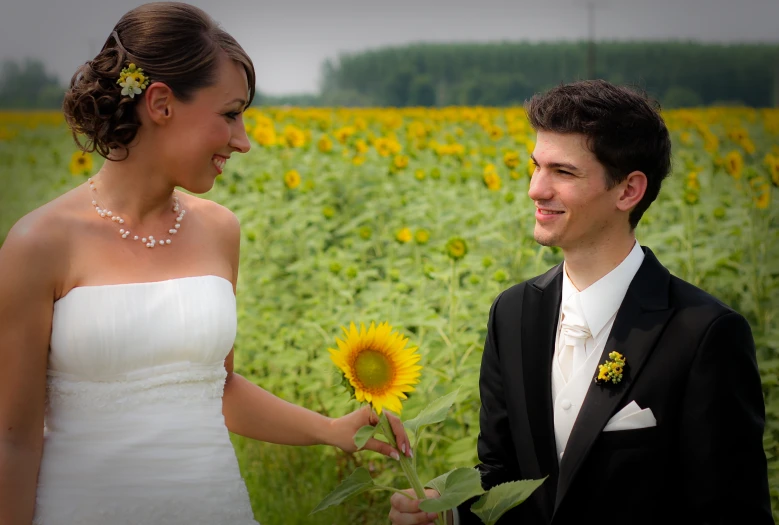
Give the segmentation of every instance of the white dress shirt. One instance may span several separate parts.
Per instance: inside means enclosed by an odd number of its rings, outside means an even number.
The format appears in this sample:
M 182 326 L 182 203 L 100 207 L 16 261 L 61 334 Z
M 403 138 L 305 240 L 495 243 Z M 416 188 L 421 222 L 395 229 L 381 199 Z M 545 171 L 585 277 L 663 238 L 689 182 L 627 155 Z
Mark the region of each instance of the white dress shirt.
M 578 291 L 568 277 L 564 262 L 561 309 L 558 315 L 557 333 L 555 341 L 552 371 L 552 398 L 554 402 L 555 422 L 555 431 L 559 461 L 562 457 L 568 437 L 598 364 L 598 360 L 613 325 L 616 315 L 631 282 L 643 262 L 644 253 L 637 241 L 631 251 L 617 267 L 597 281 L 579 293 L 579 300 L 590 331 L 592 335 L 585 341 L 585 362 L 579 369 L 574 371 L 568 381 L 564 379 L 559 367 L 560 335 L 562 312 L 562 304 L 569 296 Z M 459 514 L 456 507 L 453 511 L 453 525 L 459 525 Z
M 636 241 L 631 251 L 623 261 L 610 272 L 582 291 L 578 291 L 569 278 L 564 262 L 561 305 L 573 294 L 578 292 L 581 311 L 592 335 L 586 339 L 584 363 L 577 370 L 573 370 L 567 381 L 561 370 L 559 361 L 562 341 L 560 337 L 562 314 L 562 308 L 558 315 L 557 335 L 555 341 L 552 371 L 552 393 L 554 416 L 554 425 L 558 457 L 561 460 L 569 436 L 595 372 L 619 308 L 624 298 L 630 283 L 643 262 L 644 252 Z

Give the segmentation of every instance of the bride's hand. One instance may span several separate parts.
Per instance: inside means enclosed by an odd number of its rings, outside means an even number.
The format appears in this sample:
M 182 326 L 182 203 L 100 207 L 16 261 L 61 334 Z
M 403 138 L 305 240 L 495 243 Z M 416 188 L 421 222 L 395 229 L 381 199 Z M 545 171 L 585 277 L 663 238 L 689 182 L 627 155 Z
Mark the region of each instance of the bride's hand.
M 376 426 L 379 421 L 377 415 L 371 410 L 370 406 L 365 406 L 349 414 L 332 420 L 333 444 L 348 453 L 352 453 L 358 450 L 354 442 L 354 436 L 360 428 L 367 425 Z M 372 437 L 361 450 L 371 450 L 399 460 L 399 452 L 411 458 L 412 454 L 409 440 L 402 423 L 398 417 L 386 411 L 387 418 L 390 424 L 397 443 L 397 449 L 386 443 Z

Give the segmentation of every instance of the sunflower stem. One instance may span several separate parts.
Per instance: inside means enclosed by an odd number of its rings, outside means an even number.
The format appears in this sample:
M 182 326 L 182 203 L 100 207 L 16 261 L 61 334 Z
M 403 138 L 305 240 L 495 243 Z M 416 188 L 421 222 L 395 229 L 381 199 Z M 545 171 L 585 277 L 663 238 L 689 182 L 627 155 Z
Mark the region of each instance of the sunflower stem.
M 450 304 L 449 319 L 449 338 L 453 343 L 455 340 L 455 313 L 456 309 L 455 296 L 455 291 L 457 279 L 457 274 L 456 269 L 457 265 L 455 260 L 451 260 L 451 265 L 452 273 L 449 285 L 449 290 L 450 294 L 449 300 Z M 450 348 L 452 355 L 453 377 L 457 377 L 457 357 L 454 345 L 453 344 Z
M 414 497 L 408 494 L 406 491 L 398 489 L 391 487 L 380 485 L 376 485 L 370 490 L 387 490 L 393 492 L 398 493 L 410 499 L 414 499 Z
M 382 430 L 390 445 L 399 452 L 399 462 L 404 473 L 419 500 L 426 499 L 424 488 L 416 472 L 416 470 L 406 455 L 398 450 L 396 439 L 388 420 L 384 411 L 379 418 Z
M 683 213 L 686 219 L 685 238 L 685 242 L 687 250 L 688 266 L 689 275 L 687 280 L 696 285 L 700 284 L 695 274 L 696 270 L 694 251 L 695 225 L 695 220 L 693 216 L 695 210 L 690 210 L 691 206 L 683 206 Z

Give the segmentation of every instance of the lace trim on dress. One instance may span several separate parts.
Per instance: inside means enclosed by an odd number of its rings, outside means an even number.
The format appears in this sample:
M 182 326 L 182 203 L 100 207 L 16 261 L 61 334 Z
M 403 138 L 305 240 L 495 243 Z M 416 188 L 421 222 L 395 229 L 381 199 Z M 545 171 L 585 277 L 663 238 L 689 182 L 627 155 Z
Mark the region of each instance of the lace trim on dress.
M 215 367 L 190 367 L 189 369 L 170 372 L 134 380 L 120 379 L 113 381 L 99 381 L 71 379 L 66 376 L 50 374 L 47 383 L 47 401 L 50 409 L 103 409 L 118 410 L 137 407 L 163 401 L 174 401 L 180 405 L 198 404 L 207 399 L 219 399 L 223 396 L 226 372 L 222 364 Z

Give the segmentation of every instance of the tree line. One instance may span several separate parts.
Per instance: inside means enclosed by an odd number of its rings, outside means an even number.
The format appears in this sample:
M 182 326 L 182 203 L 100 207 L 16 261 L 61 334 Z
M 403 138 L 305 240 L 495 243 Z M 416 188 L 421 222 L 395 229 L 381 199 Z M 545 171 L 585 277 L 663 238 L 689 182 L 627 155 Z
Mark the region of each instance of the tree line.
M 416 44 L 343 54 L 322 64 L 320 92 L 302 95 L 274 96 L 264 94 L 259 85 L 255 105 L 334 106 L 390 106 L 395 107 L 469 105 L 500 106 L 518 105 L 535 93 L 565 82 L 594 77 L 639 87 L 661 102 L 665 108 L 722 104 L 761 107 L 779 106 L 779 44 L 708 44 L 684 42 L 599 42 L 594 45 L 595 57 L 593 73 L 588 42 L 538 43 L 502 42 L 492 43 Z M 0 70 L 0 109 L 60 108 L 65 88 L 56 77 L 46 72 L 41 61 L 29 59 L 22 63 L 6 60 Z
M 320 98 L 325 105 L 426 106 L 471 105 L 505 106 L 519 104 L 533 94 L 559 84 L 594 76 L 588 69 L 588 42 L 543 43 L 503 42 L 491 43 L 416 44 L 341 55 L 335 60 L 327 60 L 323 66 Z M 595 44 L 595 77 L 640 87 L 669 107 L 721 104 L 742 104 L 755 107 L 779 106 L 779 45 L 747 44 L 727 45 L 680 42 L 601 42 Z
M 0 108 L 7 109 L 52 109 L 61 107 L 65 89 L 60 83 L 55 75 L 49 74 L 40 60 L 28 59 L 22 62 L 10 60 L 5 60 L 0 68 Z

